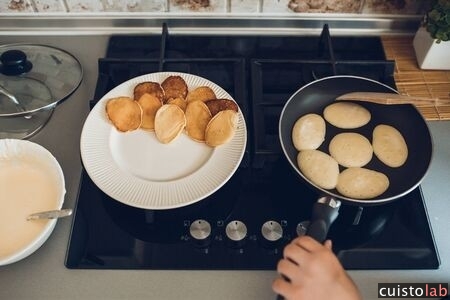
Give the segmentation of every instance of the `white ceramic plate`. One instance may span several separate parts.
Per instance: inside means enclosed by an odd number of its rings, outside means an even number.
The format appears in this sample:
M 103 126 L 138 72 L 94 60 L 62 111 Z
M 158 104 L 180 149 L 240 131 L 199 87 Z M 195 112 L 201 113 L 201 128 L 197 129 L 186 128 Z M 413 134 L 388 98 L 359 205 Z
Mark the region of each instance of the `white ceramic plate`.
M 232 140 L 228 143 L 215 148 L 210 147 L 203 143 L 193 141 L 184 132 L 175 140 L 168 144 L 162 144 L 157 140 L 154 132 L 147 131 L 140 129 L 126 133 L 118 132 L 108 119 L 105 112 L 105 106 L 108 99 L 120 96 L 128 96 L 132 97 L 134 88 L 138 83 L 146 81 L 161 82 L 170 75 L 179 75 L 185 80 L 190 90 L 199 86 L 210 86 L 219 98 L 233 99 L 225 90 L 208 80 L 191 74 L 168 72 L 161 72 L 139 76 L 123 83 L 108 92 L 94 107 L 86 119 L 82 132 L 80 146 L 82 161 L 88 174 L 96 185 L 105 193 L 112 198 L 131 206 L 147 209 L 165 209 L 181 207 L 197 202 L 212 194 L 227 182 L 237 169 L 241 161 L 245 150 L 247 134 L 246 125 L 241 111 L 239 111 L 238 127 Z

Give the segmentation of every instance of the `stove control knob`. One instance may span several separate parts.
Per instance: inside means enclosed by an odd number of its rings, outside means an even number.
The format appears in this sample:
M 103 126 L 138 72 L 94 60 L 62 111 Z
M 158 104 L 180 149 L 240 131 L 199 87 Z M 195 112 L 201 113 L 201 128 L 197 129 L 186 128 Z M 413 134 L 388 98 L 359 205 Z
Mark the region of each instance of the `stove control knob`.
M 298 236 L 302 236 L 306 235 L 307 229 L 308 231 L 309 223 L 311 222 L 307 221 L 303 221 L 299 223 L 298 224 L 296 228 L 296 232 Z
M 204 241 L 208 239 L 210 237 L 211 233 L 211 227 L 208 221 L 202 219 L 198 219 L 191 223 L 189 230 L 191 237 L 195 239 L 197 241 Z
M 279 222 L 273 221 L 267 221 L 262 225 L 261 229 L 261 233 L 265 240 L 269 241 L 270 242 L 275 242 L 281 239 L 283 235 L 283 230 Z
M 242 242 L 245 238 L 247 235 L 247 228 L 246 226 L 243 222 L 236 220 L 229 222 L 226 227 L 226 234 L 229 239 L 234 242 Z

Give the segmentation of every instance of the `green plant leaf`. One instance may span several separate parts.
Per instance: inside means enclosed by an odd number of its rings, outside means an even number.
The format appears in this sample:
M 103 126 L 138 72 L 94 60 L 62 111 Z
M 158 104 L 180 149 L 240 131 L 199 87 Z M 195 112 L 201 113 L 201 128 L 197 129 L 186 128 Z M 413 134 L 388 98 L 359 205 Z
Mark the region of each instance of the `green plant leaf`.
M 429 32 L 432 38 L 436 39 L 438 43 L 441 41 L 448 41 L 450 38 L 450 0 L 438 0 L 434 2 L 431 10 L 426 14 L 424 23 L 428 32 Z

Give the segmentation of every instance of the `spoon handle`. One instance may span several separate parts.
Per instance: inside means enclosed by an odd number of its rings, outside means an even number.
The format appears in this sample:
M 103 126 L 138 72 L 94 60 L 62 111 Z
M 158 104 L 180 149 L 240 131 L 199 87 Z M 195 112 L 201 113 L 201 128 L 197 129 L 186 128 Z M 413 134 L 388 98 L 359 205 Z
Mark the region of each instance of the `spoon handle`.
M 32 214 L 27 217 L 27 220 L 48 219 L 52 219 L 64 217 L 69 216 L 72 214 L 72 209 L 63 209 L 61 210 L 57 210 L 47 211 L 35 213 Z

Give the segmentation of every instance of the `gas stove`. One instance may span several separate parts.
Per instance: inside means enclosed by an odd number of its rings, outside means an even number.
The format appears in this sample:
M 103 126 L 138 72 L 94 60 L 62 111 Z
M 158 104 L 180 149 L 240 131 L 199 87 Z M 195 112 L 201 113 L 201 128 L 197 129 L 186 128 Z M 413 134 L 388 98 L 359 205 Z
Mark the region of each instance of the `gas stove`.
M 225 185 L 213 194 L 193 205 L 167 210 L 146 210 L 125 205 L 107 196 L 91 180 L 85 171 L 82 176 L 65 263 L 69 269 L 270 270 L 274 270 L 285 245 L 296 236 L 305 232 L 313 205 L 317 198 L 315 192 L 298 179 L 283 156 L 278 137 L 278 119 L 284 104 L 291 95 L 302 86 L 316 79 L 332 75 L 355 75 L 373 79 L 395 88 L 393 76 L 395 63 L 386 59 L 380 39 L 376 37 L 331 37 L 326 24 L 320 36 L 238 36 L 170 35 L 167 26 L 163 26 L 161 35 L 115 36 L 110 38 L 106 57 L 98 60 L 99 74 L 92 106 L 107 92 L 124 81 L 143 74 L 164 71 L 184 72 L 207 78 L 225 89 L 239 104 L 247 124 L 248 136 L 244 157 L 237 171 Z M 420 186 L 413 191 L 392 203 L 368 207 L 342 205 L 340 215 L 330 229 L 329 236 L 333 241 L 335 252 L 346 269 L 437 269 L 440 263 Z

